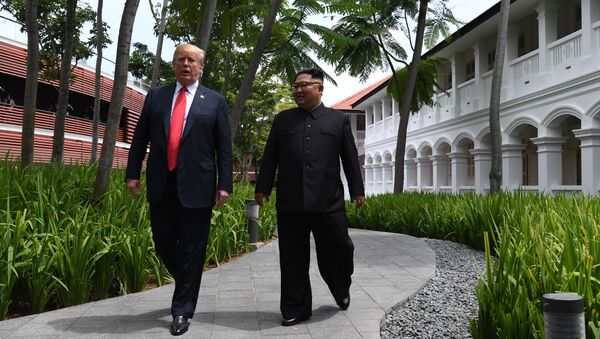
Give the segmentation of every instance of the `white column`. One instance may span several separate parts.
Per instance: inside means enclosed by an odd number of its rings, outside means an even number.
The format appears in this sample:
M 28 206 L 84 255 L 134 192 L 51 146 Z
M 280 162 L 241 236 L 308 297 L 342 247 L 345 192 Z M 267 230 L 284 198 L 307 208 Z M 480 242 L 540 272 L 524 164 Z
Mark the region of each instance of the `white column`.
M 415 160 L 411 159 L 405 159 L 404 163 L 405 177 L 404 184 L 404 188 L 407 189 L 408 187 L 417 185 L 417 168 Z
M 502 183 L 501 187 L 506 190 L 514 190 L 520 187 L 522 183 L 523 169 L 522 163 L 523 161 L 523 152 L 526 147 L 524 144 L 504 144 L 502 147 Z
M 481 194 L 486 193 L 486 189 L 489 190 L 489 175 L 491 167 L 491 149 L 486 149 L 480 148 L 478 149 L 473 149 L 468 151 L 474 156 L 475 174 L 475 188 L 476 192 Z
M 582 179 L 582 188 L 584 192 L 595 195 L 599 193 L 600 187 L 600 129 L 595 128 L 593 129 L 585 129 L 573 130 L 574 136 L 581 141 L 581 157 Z
M 474 88 L 472 94 L 473 110 L 476 110 L 483 106 L 481 102 L 480 102 L 483 97 L 483 91 L 482 86 L 481 75 L 487 71 L 487 45 L 481 41 L 477 41 L 473 47 L 474 53 L 475 72 L 474 79 Z
M 592 48 L 597 44 L 593 33 L 592 24 L 600 18 L 600 2 L 597 0 L 581 0 L 581 10 L 582 36 L 581 51 L 584 58 L 592 55 Z
M 441 155 L 433 155 L 429 157 L 432 163 L 432 180 L 433 188 L 434 192 L 439 192 L 441 186 L 448 186 L 447 178 L 448 178 L 447 172 L 448 170 L 448 157 Z
M 548 72 L 551 71 L 552 65 L 551 57 L 547 45 L 557 39 L 557 22 L 558 4 L 555 3 L 555 0 L 544 0 L 536 7 L 538 23 L 539 67 L 540 73 Z
M 365 185 L 366 195 L 368 196 L 373 194 L 373 169 L 372 165 L 366 165 L 364 166 L 365 172 Z
M 454 107 L 454 117 L 460 116 L 460 100 L 458 88 L 458 85 L 462 83 L 464 79 L 464 59 L 462 53 L 457 53 L 450 59 L 452 70 L 452 104 Z
M 460 186 L 464 186 L 466 182 L 467 176 L 467 162 L 471 155 L 467 153 L 459 153 L 453 152 L 449 154 L 452 165 L 452 189 L 453 193 L 459 193 Z
M 562 185 L 562 146 L 568 138 L 564 137 L 551 137 L 547 136 L 545 137 L 532 138 L 530 139 L 538 148 L 538 169 L 539 189 L 549 194 L 552 194 L 552 187 Z
M 431 160 L 427 157 L 421 157 L 416 159 L 417 167 L 417 181 L 418 191 L 422 191 L 424 186 L 428 186 L 432 181 L 430 167 L 431 169 Z
M 385 118 L 386 113 L 385 104 L 385 97 L 380 100 L 381 113 L 382 121 L 382 127 L 381 138 L 383 139 L 387 137 L 386 116 Z

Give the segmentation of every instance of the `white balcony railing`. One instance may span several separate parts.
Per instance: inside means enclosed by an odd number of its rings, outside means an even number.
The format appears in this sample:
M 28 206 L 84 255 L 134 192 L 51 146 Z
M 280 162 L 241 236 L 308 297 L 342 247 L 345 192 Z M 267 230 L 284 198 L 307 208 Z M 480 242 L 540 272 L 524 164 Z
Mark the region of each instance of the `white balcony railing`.
M 441 120 L 447 120 L 451 118 L 452 118 L 452 89 L 448 89 L 446 92 L 438 93 L 437 96 L 437 101 L 439 105 L 440 119 Z
M 385 123 L 384 121 L 386 132 L 386 137 L 389 137 L 395 135 L 394 131 L 393 116 L 390 116 L 385 118 Z
M 558 66 L 569 61 L 579 57 L 581 54 L 581 30 L 579 30 L 549 44 L 548 47 L 552 56 L 552 66 Z
M 524 79 L 529 79 L 533 75 L 539 73 L 539 53 L 537 49 L 516 59 L 509 63 L 513 72 L 513 81 Z

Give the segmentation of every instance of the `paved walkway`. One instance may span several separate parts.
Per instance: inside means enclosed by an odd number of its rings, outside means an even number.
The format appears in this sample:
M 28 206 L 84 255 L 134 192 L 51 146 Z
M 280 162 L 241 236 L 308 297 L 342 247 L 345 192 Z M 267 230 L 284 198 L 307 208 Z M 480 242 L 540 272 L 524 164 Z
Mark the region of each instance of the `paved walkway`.
M 192 338 L 292 338 L 297 339 L 328 338 L 379 338 L 380 323 L 386 312 L 396 304 L 404 302 L 418 291 L 435 273 L 435 254 L 422 240 L 406 235 L 359 230 L 350 230 L 355 247 L 355 268 L 351 290 L 351 307 L 346 311 L 340 311 L 319 274 L 313 248 L 310 273 L 313 293 L 313 315 L 309 321 L 290 327 L 281 327 L 279 307 L 280 275 L 278 263 L 278 250 L 276 241 L 236 260 L 204 273 L 197 309 L 189 330 L 183 337 Z M 0 321 L 0 338 L 171 338 L 168 329 L 171 319 L 169 307 L 173 286 L 169 285 L 148 291 L 20 318 Z

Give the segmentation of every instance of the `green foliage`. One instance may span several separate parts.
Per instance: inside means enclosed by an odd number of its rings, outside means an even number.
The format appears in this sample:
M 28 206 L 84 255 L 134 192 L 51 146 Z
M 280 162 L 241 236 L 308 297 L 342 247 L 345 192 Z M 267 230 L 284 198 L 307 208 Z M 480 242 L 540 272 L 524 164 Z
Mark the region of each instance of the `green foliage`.
M 434 106 L 433 97 L 438 87 L 436 79 L 438 67 L 443 63 L 445 59 L 438 57 L 431 57 L 420 61 L 415 86 L 414 93 L 412 97 L 411 107 L 410 112 L 418 112 L 423 105 Z M 404 67 L 395 72 L 391 79 L 387 88 L 387 93 L 397 101 L 399 106 L 402 106 L 403 98 L 406 88 L 410 71 L 409 67 Z
M 129 65 L 129 71 L 136 77 L 141 79 L 145 83 L 150 83 L 154 64 L 155 54 L 148 50 L 148 46 L 139 42 L 135 42 L 133 45 L 134 49 L 130 56 Z M 172 83 L 176 81 L 175 75 L 171 63 L 161 60 L 161 63 L 159 67 L 158 84 L 163 84 Z
M 162 285 L 168 278 L 168 273 L 155 253 L 152 240 L 148 206 L 144 196 L 135 201 L 126 192 L 123 170 L 114 171 L 108 192 L 99 204 L 89 203 L 95 176 L 96 167 L 73 165 L 37 165 L 21 170 L 17 163 L 5 160 L 0 163 L 0 226 L 0 319 L 4 318 L 15 300 L 25 300 L 31 313 L 44 311 L 49 307 L 64 307 L 119 294 L 141 291 L 148 284 Z M 227 206 L 213 211 L 210 245 L 207 251 L 207 267 L 219 264 L 248 250 L 244 200 L 251 194 L 253 187 L 237 184 Z M 270 239 L 275 228 L 274 205 L 269 205 L 262 210 L 260 236 L 261 240 Z
M 347 205 L 350 222 L 355 227 L 410 234 L 415 236 L 444 239 L 466 244 L 486 252 L 487 271 L 476 287 L 479 305 L 478 318 L 469 320 L 473 338 L 544 338 L 541 298 L 543 294 L 557 291 L 572 292 L 583 296 L 588 338 L 596 334 L 600 325 L 600 221 L 600 198 L 586 196 L 566 197 L 550 197 L 539 194 L 527 194 L 518 192 L 511 194 L 495 194 L 490 196 L 468 195 L 439 195 L 414 193 L 371 197 L 361 209 Z

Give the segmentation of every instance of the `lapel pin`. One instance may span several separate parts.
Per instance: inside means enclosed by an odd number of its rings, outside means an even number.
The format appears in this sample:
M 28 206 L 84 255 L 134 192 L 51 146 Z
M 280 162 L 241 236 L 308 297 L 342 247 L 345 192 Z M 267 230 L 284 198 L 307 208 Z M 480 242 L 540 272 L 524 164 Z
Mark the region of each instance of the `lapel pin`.
M 201 93 L 200 98 L 204 99 L 204 94 L 203 96 Z

